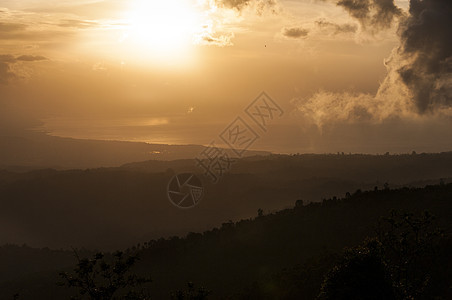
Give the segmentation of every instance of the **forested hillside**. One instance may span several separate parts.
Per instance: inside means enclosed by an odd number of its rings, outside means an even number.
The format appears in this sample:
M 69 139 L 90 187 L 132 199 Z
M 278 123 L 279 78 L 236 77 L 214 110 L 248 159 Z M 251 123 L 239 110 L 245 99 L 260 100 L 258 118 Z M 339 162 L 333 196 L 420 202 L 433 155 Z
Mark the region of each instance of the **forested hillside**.
M 452 177 L 452 153 L 436 154 L 390 155 L 279 155 L 250 157 L 239 160 L 231 166 L 231 171 L 226 174 L 214 185 L 193 160 L 156 161 L 128 164 L 118 168 L 108 168 L 60 171 L 51 169 L 20 173 L 0 171 L 0 243 L 27 244 L 34 247 L 64 248 L 77 247 L 105 250 L 123 248 L 143 240 L 176 235 L 184 235 L 191 231 L 202 231 L 215 227 L 228 220 L 237 220 L 254 216 L 259 208 L 269 212 L 291 207 L 296 199 L 302 199 L 306 202 L 318 202 L 334 196 L 340 197 L 359 189 L 365 190 L 388 187 L 410 186 L 414 187 L 449 182 Z M 178 209 L 169 202 L 167 196 L 167 184 L 174 174 L 187 171 L 196 173 L 203 181 L 205 196 L 197 207 L 188 211 Z
M 446 300 L 450 295 L 451 245 L 449 237 L 452 229 L 452 184 L 443 184 L 422 188 L 378 189 L 371 191 L 357 191 L 342 198 L 333 197 L 318 203 L 304 203 L 300 200 L 295 203 L 295 207 L 272 213 L 256 212 L 256 217 L 235 221 L 224 222 L 220 227 L 203 232 L 190 233 L 184 238 L 174 237 L 149 241 L 129 248 L 125 253 L 138 255 L 140 259 L 134 265 L 133 272 L 153 279 L 148 288 L 153 299 L 169 299 L 172 292 L 185 289 L 188 282 L 210 291 L 208 298 L 213 299 L 229 298 L 234 299 L 313 299 L 321 293 L 325 299 L 348 299 L 330 296 L 344 294 L 348 288 L 367 293 L 359 278 L 368 276 L 388 292 L 388 299 L 398 299 L 415 294 L 421 299 L 429 299 L 434 295 Z M 1 291 L 2 299 L 17 292 L 21 294 L 22 299 L 60 299 L 66 295 L 77 293 L 77 289 L 55 286 L 60 271 L 66 271 L 70 273 L 76 262 L 74 257 L 70 258 L 70 252 L 39 250 L 8 246 L 0 251 L 3 268 Z M 412 274 L 405 279 L 396 276 L 396 271 Z M 92 257 L 94 253 L 79 251 L 81 257 Z M 423 281 L 423 288 L 418 288 L 419 280 Z

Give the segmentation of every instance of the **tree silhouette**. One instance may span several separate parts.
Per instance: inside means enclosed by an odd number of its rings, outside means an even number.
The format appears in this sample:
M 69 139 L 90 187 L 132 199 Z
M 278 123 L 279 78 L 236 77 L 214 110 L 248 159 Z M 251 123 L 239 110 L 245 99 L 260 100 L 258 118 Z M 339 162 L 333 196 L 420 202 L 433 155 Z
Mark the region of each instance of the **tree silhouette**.
M 448 278 L 449 271 L 447 265 L 451 263 L 448 251 L 450 247 L 450 241 L 446 239 L 441 230 L 434 226 L 434 217 L 427 212 L 419 216 L 410 213 L 393 211 L 390 217 L 383 219 L 379 226 L 376 238 L 366 240 L 362 246 L 346 250 L 341 261 L 328 273 L 322 286 L 319 299 L 432 299 L 437 295 L 444 295 L 446 291 L 442 290 L 449 285 Z
M 442 230 L 435 225 L 435 218 L 429 212 L 424 212 L 420 216 L 416 216 L 412 213 L 393 211 L 390 217 L 385 219 L 379 226 L 378 235 L 378 239 L 380 242 L 382 256 L 390 272 L 395 287 L 399 294 L 399 298 L 408 299 L 423 299 L 428 293 L 431 296 L 433 286 L 442 281 L 441 278 L 445 276 L 441 267 L 446 260 L 440 253 L 446 238 Z M 435 290 L 439 290 L 438 286 Z
M 331 270 L 327 275 L 320 294 L 319 299 L 333 299 L 337 300 L 354 299 L 384 299 L 388 300 L 395 299 L 390 277 L 380 256 L 378 247 L 374 242 L 364 246 L 346 250 L 342 261 Z
M 143 300 L 150 299 L 148 289 L 144 286 L 151 281 L 150 278 L 141 277 L 131 272 L 132 267 L 139 258 L 135 255 L 126 255 L 122 252 L 115 252 L 108 262 L 104 254 L 100 253 L 95 254 L 92 259 L 85 258 L 81 259 L 74 250 L 78 262 L 73 275 L 66 272 L 59 273 L 64 282 L 59 285 L 77 288 L 81 297 L 72 297 L 72 299 L 112 300 L 114 299 Z
M 203 287 L 197 288 L 196 290 L 194 285 L 192 282 L 188 282 L 190 283 L 187 283 L 187 290 L 183 291 L 179 290 L 171 295 L 171 299 L 178 300 L 202 300 L 207 299 L 208 295 L 212 292 Z

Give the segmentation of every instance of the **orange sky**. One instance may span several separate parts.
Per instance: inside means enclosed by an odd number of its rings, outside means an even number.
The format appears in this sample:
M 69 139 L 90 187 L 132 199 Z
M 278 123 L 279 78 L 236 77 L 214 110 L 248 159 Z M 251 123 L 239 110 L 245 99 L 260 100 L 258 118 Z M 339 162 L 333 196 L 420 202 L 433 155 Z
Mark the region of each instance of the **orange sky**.
M 0 115 L 8 123 L 15 123 L 19 127 L 30 127 L 31 119 L 43 122 L 37 127 L 54 135 L 84 138 L 144 141 L 162 143 L 185 143 L 208 144 L 264 90 L 285 110 L 284 116 L 271 124 L 268 131 L 253 147 L 280 152 L 378 152 L 443 151 L 452 149 L 450 109 L 433 110 L 429 113 L 419 112 L 413 103 L 411 90 L 400 83 L 392 67 L 400 58 L 392 51 L 401 43 L 397 31 L 398 23 L 407 13 L 408 1 L 395 1 L 401 13 L 384 26 L 369 25 L 333 1 L 284 1 L 256 0 L 240 1 L 216 0 L 144 1 L 107 0 L 63 1 L 31 0 L 19 1 L 1 0 L 0 5 Z M 3 135 L 13 126 L 3 125 Z M 244 3 L 234 8 L 231 3 Z

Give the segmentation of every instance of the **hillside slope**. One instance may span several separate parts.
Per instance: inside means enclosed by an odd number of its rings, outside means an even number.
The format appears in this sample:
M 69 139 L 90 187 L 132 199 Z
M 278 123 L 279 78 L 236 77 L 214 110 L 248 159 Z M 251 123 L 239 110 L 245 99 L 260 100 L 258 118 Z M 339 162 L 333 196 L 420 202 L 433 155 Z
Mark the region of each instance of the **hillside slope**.
M 390 189 L 365 192 L 358 191 L 348 197 L 340 199 L 336 198 L 327 199 L 320 203 L 311 203 L 303 206 L 300 201 L 294 208 L 239 221 L 223 223 L 221 227 L 200 233 L 190 233 L 184 238 L 175 237 L 150 241 L 132 248 L 128 251 L 137 252 L 141 258 L 135 269 L 138 273 L 149 275 L 153 278 L 152 293 L 155 299 L 168 299 L 170 292 L 183 288 L 188 281 L 208 287 L 212 292 L 212 299 L 247 298 L 247 295 L 261 295 L 261 298 L 275 299 L 280 295 L 296 295 L 305 295 L 304 299 L 312 299 L 319 293 L 320 285 L 329 269 L 338 262 L 338 257 L 344 247 L 351 247 L 362 243 L 365 238 L 374 236 L 381 217 L 390 216 L 392 210 L 408 211 L 417 215 L 427 210 L 436 216 L 435 225 L 441 227 L 448 236 L 452 231 L 452 184 L 412 188 Z M 0 251 L 0 261 L 8 260 L 11 269 L 16 263 L 18 268 L 22 265 L 38 265 L 42 268 L 43 263 L 47 262 L 43 273 L 27 274 L 23 272 L 21 278 L 14 280 L 5 280 L 9 272 L 14 272 L 5 267 L 2 271 L 3 282 L 0 286 L 0 297 L 4 298 L 20 290 L 22 299 L 59 299 L 71 291 L 55 286 L 58 270 L 63 270 L 61 261 L 57 263 L 54 258 L 34 257 L 42 260 L 38 263 L 26 259 L 22 255 Z M 54 273 L 49 271 L 52 265 L 55 269 Z M 60 253 L 54 257 L 61 257 Z

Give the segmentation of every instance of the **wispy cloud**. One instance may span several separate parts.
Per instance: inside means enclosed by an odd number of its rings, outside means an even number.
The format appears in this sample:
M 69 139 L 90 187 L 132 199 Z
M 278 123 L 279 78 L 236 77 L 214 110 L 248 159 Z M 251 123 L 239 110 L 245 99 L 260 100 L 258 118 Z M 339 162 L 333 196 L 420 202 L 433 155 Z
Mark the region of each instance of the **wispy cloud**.
M 47 58 L 43 56 L 23 55 L 17 56 L 17 57 L 9 54 L 0 55 L 0 84 L 6 84 L 12 80 L 23 77 L 23 73 L 18 68 L 14 68 L 16 63 L 25 62 L 33 62 L 38 61 L 47 60 Z
M 278 4 L 276 0 L 215 0 L 215 2 L 219 7 L 223 7 L 231 9 L 235 9 L 239 11 L 245 9 L 243 8 L 252 7 L 258 14 L 262 14 L 266 10 L 270 10 L 275 13 L 277 12 L 278 8 Z
M 232 32 L 224 35 L 214 36 L 208 33 L 202 33 L 197 36 L 194 41 L 196 44 L 205 45 L 212 45 L 222 47 L 228 46 L 232 46 L 233 44 L 232 39 L 234 38 L 234 34 Z
M 97 27 L 99 26 L 99 23 L 94 21 L 81 20 L 71 19 L 64 19 L 66 20 L 61 20 L 58 26 L 63 27 L 73 28 L 84 29 L 88 28 Z
M 305 29 L 301 27 L 286 27 L 282 29 L 282 34 L 287 37 L 292 38 L 302 38 L 306 37 L 309 33 L 309 30 Z
M 333 35 L 352 33 L 356 33 L 358 29 L 358 28 L 357 24 L 349 23 L 339 24 L 325 20 L 326 19 L 320 19 L 315 22 L 316 26 L 323 30 L 327 30 Z

